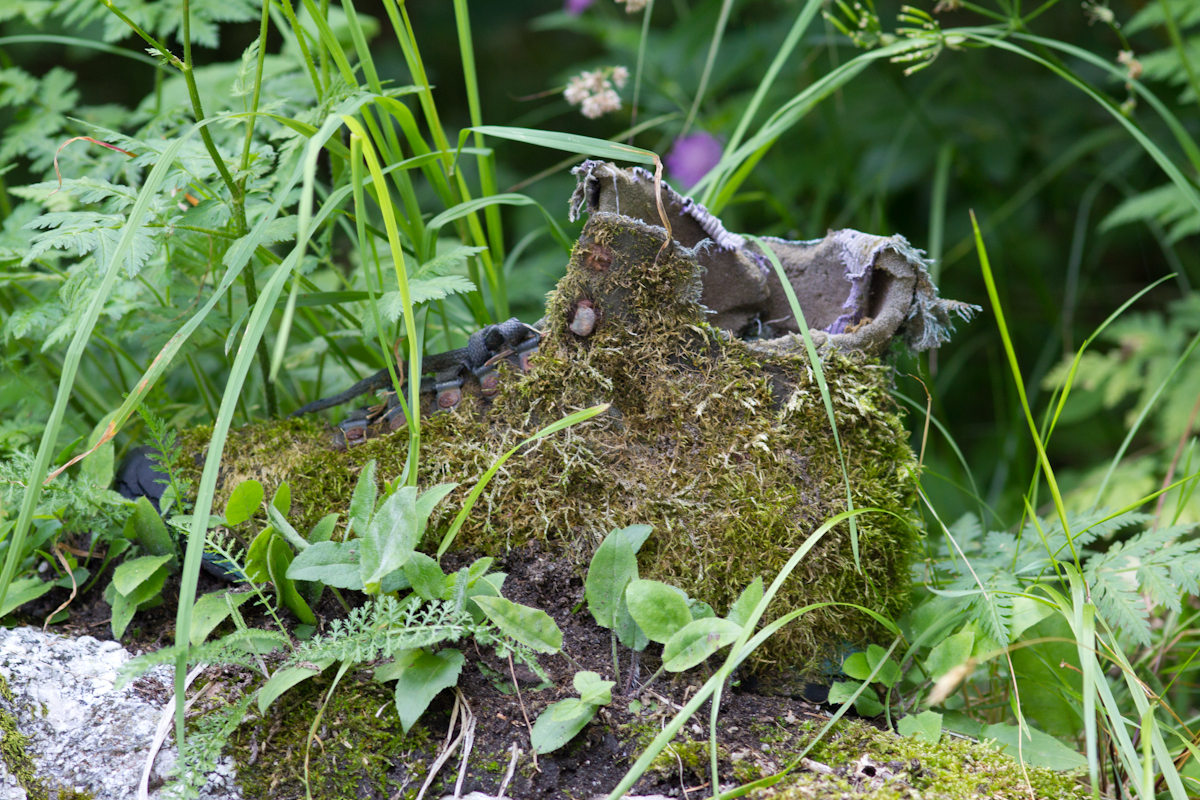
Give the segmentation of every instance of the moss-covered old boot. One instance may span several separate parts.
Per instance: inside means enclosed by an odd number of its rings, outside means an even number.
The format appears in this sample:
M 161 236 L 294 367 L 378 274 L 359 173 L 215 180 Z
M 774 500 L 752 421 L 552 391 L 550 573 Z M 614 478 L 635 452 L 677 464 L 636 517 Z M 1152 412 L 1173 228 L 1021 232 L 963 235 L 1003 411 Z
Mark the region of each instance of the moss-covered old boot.
M 655 530 L 639 554 L 641 574 L 677 585 L 723 614 L 744 587 L 759 575 L 769 582 L 816 527 L 846 508 L 846 483 L 822 398 L 804 348 L 793 337 L 748 343 L 712 325 L 704 262 L 713 276 L 715 254 L 763 275 L 753 249 L 669 243 L 664 229 L 624 213 L 605 211 L 601 192 L 562 279 L 549 298 L 541 340 L 527 374 L 505 367 L 494 398 L 467 401 L 422 423 L 421 485 L 457 480 L 463 486 L 436 510 L 426 547 L 434 548 L 461 500 L 498 455 L 550 422 L 587 406 L 611 402 L 609 413 L 546 439 L 511 460 L 488 486 L 456 542 L 492 555 L 532 540 L 546 540 L 583 569 L 601 539 L 613 528 L 648 522 Z M 767 614 L 767 620 L 813 602 L 853 603 L 895 618 L 909 601 L 909 564 L 918 538 L 910 516 L 916 486 L 916 462 L 889 391 L 889 371 L 875 356 L 906 330 L 928 333 L 946 310 L 928 285 L 922 260 L 900 239 L 845 237 L 818 243 L 778 243 L 783 264 L 800 275 L 824 274 L 829 283 L 806 292 L 826 301 L 805 312 L 812 328 L 833 326 L 853 293 L 843 272 L 847 251 L 867 255 L 871 275 L 858 299 L 872 319 L 859 318 L 853 331 L 817 333 L 855 507 L 883 509 L 857 518 L 859 562 L 856 566 L 848 528 L 843 524 L 827 534 L 799 565 Z M 404 430 L 341 452 L 329 449 L 327 433 L 295 421 L 230 438 L 223 492 L 243 476 L 260 478 L 270 491 L 284 477 L 291 483 L 296 527 L 306 529 L 329 511 L 346 508 L 361 465 L 376 457 L 381 477 L 399 474 L 406 453 Z M 817 670 L 846 643 L 864 643 L 874 632 L 872 620 L 844 604 L 814 610 L 776 635 L 759 657 L 806 672 Z M 885 318 L 892 327 L 886 336 L 854 337 Z M 787 330 L 771 313 L 768 290 L 754 312 Z M 855 341 L 874 343 L 869 351 L 848 346 Z M 875 292 L 885 284 L 904 291 Z M 621 212 L 633 210 L 622 194 Z

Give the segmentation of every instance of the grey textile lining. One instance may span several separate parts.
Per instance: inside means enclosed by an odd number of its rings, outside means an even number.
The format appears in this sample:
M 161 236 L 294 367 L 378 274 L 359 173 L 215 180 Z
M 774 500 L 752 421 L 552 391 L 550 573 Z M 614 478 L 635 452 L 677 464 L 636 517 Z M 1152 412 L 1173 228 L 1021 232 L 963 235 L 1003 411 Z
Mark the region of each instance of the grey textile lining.
M 762 237 L 783 265 L 818 347 L 830 346 L 882 356 L 896 340 L 913 353 L 928 350 L 948 342 L 954 329 L 953 316 L 969 321 L 981 307 L 940 297 L 929 275 L 930 262 L 901 235 L 881 236 L 843 228 L 820 239 L 801 241 Z M 683 196 L 663 183 L 663 202 L 676 241 L 695 250 L 706 271 L 701 301 L 708 309 L 711 323 L 768 350 L 792 349 L 798 346 L 792 334 L 800 332 L 780 281 L 762 251 L 745 237 L 727 230 L 719 219 L 694 199 Z M 621 169 L 610 163 L 588 159 L 572 170 L 578 182 L 569 202 L 569 218 L 574 222 L 584 211 L 623 214 L 657 227 L 661 223 L 654 197 L 654 175 L 641 167 Z

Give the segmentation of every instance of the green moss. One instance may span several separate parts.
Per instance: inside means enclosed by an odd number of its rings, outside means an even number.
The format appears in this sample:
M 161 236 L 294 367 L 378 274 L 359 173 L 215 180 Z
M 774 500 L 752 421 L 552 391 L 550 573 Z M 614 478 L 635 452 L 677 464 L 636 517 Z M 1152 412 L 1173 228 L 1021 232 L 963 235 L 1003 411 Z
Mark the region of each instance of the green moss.
M 28 749 L 30 742 L 29 738 L 19 730 L 15 716 L 6 708 L 0 708 L 0 754 L 10 774 L 14 775 L 31 800 L 42 800 L 48 796 L 48 790 L 43 779 L 38 776 L 36 766 Z M 10 705 L 15 704 L 15 696 L 5 677 L 0 674 L 0 697 Z
M 706 325 L 699 304 L 699 269 L 691 252 L 676 246 L 660 258 L 662 231 L 615 215 L 594 213 L 573 253 L 568 273 L 548 299 L 546 332 L 530 375 L 506 374 L 500 395 L 490 405 L 469 397 L 454 413 L 438 414 L 422 422 L 420 483 L 459 482 L 461 488 L 436 510 L 426 547 L 433 548 L 467 493 L 499 455 L 551 421 L 591 404 L 612 403 L 609 413 L 542 441 L 511 461 L 483 493 L 455 543 L 494 555 L 534 539 L 554 543 L 581 571 L 607 531 L 634 523 L 651 523 L 656 530 L 639 555 L 642 576 L 671 582 L 724 613 L 740 591 L 758 575 L 769 581 L 817 527 L 846 508 L 846 484 L 818 387 L 805 354 L 758 351 Z M 888 390 L 889 371 L 866 358 L 830 351 L 822 355 L 855 507 L 883 509 L 857 517 L 857 562 L 849 528 L 841 524 L 816 544 L 784 585 L 766 620 L 811 603 L 839 603 L 811 611 L 776 635 L 757 653 L 758 664 L 780 663 L 807 672 L 819 671 L 838 647 L 871 639 L 876 623 L 845 604 L 859 604 L 895 618 L 910 598 L 908 569 L 916 538 L 908 513 L 915 496 L 916 461 Z M 305 531 L 327 512 L 345 512 L 360 469 L 368 459 L 378 459 L 381 479 L 399 474 L 407 451 L 405 434 L 378 437 L 342 453 L 328 448 L 329 434 L 309 421 L 247 427 L 230 435 L 216 509 L 241 478 L 257 477 L 269 492 L 284 478 L 292 485 L 294 526 Z M 582 300 L 592 304 L 599 317 L 593 334 L 581 339 L 567 325 Z M 207 435 L 198 430 L 189 439 L 198 450 Z
M 868 790 L 872 798 L 915 798 L 957 800 L 980 797 L 1021 800 L 1034 796 L 1042 800 L 1070 800 L 1087 794 L 1071 775 L 1034 767 L 1023 768 L 1014 759 L 986 745 L 946 736 L 937 744 L 896 735 L 859 721 L 840 721 L 805 757 L 834 771 L 830 774 L 799 769 L 774 786 L 749 793 L 751 800 L 805 800 L 863 795 Z M 772 746 L 771 755 L 788 764 L 805 749 L 817 727 L 809 723 L 790 733 L 786 742 Z M 867 778 L 855 776 L 855 767 L 865 756 L 876 770 L 887 770 L 893 777 L 876 785 Z
M 415 792 L 425 775 L 435 747 L 422 727 L 416 726 L 405 736 L 392 706 L 392 693 L 367 679 L 357 680 L 346 678 L 334 692 L 325 711 L 319 732 L 321 743 L 314 742 L 309 753 L 309 771 L 312 796 L 332 800 L 381 794 L 389 797 L 401 790 Z M 266 718 L 247 719 L 231 738 L 227 751 L 235 757 L 239 782 L 245 797 L 304 797 L 305 739 L 330 683 L 326 680 L 312 679 L 290 690 L 269 709 Z

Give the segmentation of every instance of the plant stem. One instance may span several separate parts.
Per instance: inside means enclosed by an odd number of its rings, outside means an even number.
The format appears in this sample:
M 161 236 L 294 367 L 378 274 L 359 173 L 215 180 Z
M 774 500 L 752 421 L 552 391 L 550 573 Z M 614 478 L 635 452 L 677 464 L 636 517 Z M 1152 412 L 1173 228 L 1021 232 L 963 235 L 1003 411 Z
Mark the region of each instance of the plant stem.
M 204 125 L 199 132 L 209 155 L 230 192 L 235 228 L 239 237 L 245 235 L 248 229 L 245 213 L 244 195 L 230 173 L 219 152 L 208 128 Z M 193 70 L 190 37 L 190 0 L 182 0 L 182 35 L 184 50 L 184 58 L 181 68 L 197 122 L 203 121 L 205 117 Z M 277 407 L 274 385 L 270 380 L 269 357 L 265 341 L 259 340 L 257 354 L 262 373 L 267 417 L 277 418 Z M 241 275 L 249 306 L 256 305 L 258 294 L 252 269 L 246 269 Z

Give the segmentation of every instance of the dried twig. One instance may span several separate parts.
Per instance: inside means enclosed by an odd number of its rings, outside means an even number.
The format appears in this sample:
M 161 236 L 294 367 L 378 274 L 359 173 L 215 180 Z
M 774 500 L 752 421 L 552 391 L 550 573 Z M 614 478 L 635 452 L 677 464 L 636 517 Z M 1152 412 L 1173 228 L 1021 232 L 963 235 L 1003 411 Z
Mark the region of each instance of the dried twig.
M 503 778 L 495 798 L 495 800 L 503 800 L 505 792 L 514 774 L 520 753 L 522 752 L 519 748 L 515 740 L 510 747 L 511 755 L 510 761 L 505 775 Z
M 138 789 L 137 800 L 147 800 L 149 781 L 155 759 L 172 727 L 176 700 L 174 693 L 169 701 L 165 704 L 154 737 L 151 744 Z M 204 670 L 208 667 L 208 663 L 200 663 L 186 677 L 184 683 L 185 691 Z M 185 704 L 185 710 L 198 700 L 201 695 L 197 694 Z
M 515 673 L 512 657 L 510 652 L 508 659 L 513 683 L 518 699 L 524 720 L 530 735 L 531 748 L 531 752 L 533 756 L 533 763 L 535 771 L 541 772 L 538 765 L 537 752 L 532 743 L 532 729 L 522 697 L 518 682 Z

